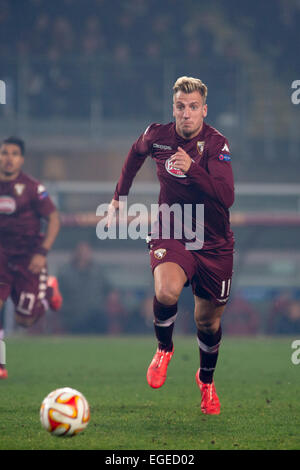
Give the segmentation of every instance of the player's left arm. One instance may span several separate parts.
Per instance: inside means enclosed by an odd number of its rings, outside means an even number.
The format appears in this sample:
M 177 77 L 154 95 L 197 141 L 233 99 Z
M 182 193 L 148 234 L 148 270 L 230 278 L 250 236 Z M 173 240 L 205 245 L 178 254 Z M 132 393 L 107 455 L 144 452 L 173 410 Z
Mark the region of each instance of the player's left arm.
M 219 202 L 225 207 L 227 208 L 231 207 L 234 201 L 234 182 L 229 149 L 227 140 L 223 137 L 215 147 L 209 156 L 208 163 L 208 171 L 193 161 L 191 157 L 179 146 L 176 153 L 172 156 L 172 160 L 175 166 L 183 171 L 188 176 L 190 181 L 198 186 L 200 190 Z M 225 147 L 226 151 L 222 151 Z
M 47 253 L 51 249 L 56 239 L 60 229 L 60 218 L 59 213 L 56 209 L 48 215 L 47 220 L 47 226 L 43 242 L 40 247 L 45 250 Z
M 46 265 L 46 258 L 48 253 L 52 247 L 56 239 L 60 229 L 60 219 L 58 211 L 55 210 L 49 214 L 47 218 L 47 226 L 43 242 L 37 249 L 36 252 L 32 257 L 28 268 L 31 272 L 35 273 L 39 273 Z
M 33 203 L 36 211 L 41 219 L 45 219 L 47 223 L 44 236 L 41 245 L 37 246 L 29 264 L 28 269 L 34 273 L 39 273 L 46 265 L 47 255 L 54 243 L 60 230 L 60 218 L 59 213 L 43 185 L 38 185 L 34 192 Z

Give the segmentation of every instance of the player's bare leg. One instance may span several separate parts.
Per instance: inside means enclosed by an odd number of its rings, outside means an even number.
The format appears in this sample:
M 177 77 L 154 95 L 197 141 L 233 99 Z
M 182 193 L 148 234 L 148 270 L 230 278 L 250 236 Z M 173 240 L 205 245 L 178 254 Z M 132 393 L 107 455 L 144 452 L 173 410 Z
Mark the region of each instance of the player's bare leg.
M 221 317 L 226 306 L 217 306 L 211 301 L 194 296 L 195 300 L 195 307 L 194 316 L 197 329 L 197 334 L 200 356 L 200 367 L 196 373 L 196 382 L 201 392 L 202 397 L 201 404 L 201 409 L 203 413 L 210 414 L 220 414 L 220 403 L 215 388 L 213 377 L 218 357 L 219 348 L 222 334 L 221 325 Z
M 153 303 L 154 317 L 154 327 L 158 345 L 157 350 L 149 367 L 147 373 L 147 380 L 149 385 L 154 388 L 158 388 L 162 386 L 166 379 L 167 368 L 174 352 L 174 348 L 172 339 L 174 324 L 177 313 L 177 302 L 183 287 L 187 280 L 186 274 L 178 264 L 170 262 L 166 262 L 157 266 L 154 271 L 154 278 L 155 294 Z
M 15 312 L 15 320 L 16 324 L 20 326 L 25 328 L 29 328 L 32 326 L 39 320 L 40 316 L 36 316 L 30 315 L 32 316 L 27 316 L 20 314 L 17 312 Z

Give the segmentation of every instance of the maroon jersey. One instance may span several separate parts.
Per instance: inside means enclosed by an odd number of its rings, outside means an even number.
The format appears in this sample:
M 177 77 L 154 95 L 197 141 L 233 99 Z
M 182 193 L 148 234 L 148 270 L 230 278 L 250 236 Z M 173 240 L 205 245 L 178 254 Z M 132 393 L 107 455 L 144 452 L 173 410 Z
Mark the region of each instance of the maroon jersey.
M 219 248 L 232 249 L 234 241 L 229 219 L 229 209 L 234 201 L 234 184 L 228 140 L 218 131 L 205 123 L 197 136 L 190 140 L 184 139 L 176 132 L 175 123 L 170 123 L 166 125 L 156 124 L 151 124 L 133 145 L 124 164 L 115 192 L 114 197 L 117 201 L 120 196 L 126 196 L 129 192 L 133 179 L 148 155 L 156 161 L 157 173 L 160 184 L 159 205 L 166 204 L 170 207 L 174 204 L 187 205 L 192 208 L 193 218 L 193 231 L 195 231 L 196 223 L 196 206 L 200 204 L 204 206 L 204 241 L 203 250 L 213 250 Z M 193 160 L 189 169 L 185 174 L 180 170 L 175 168 L 169 161 L 170 157 L 176 152 L 179 146 L 183 148 Z M 181 241 L 191 241 L 183 236 Z M 181 222 L 184 226 L 184 218 Z M 159 220 L 161 226 L 161 216 Z
M 43 238 L 41 231 L 41 219 L 46 218 L 56 209 L 47 192 L 44 186 L 27 174 L 21 172 L 14 181 L 0 181 L 0 248 L 7 256 L 15 256 L 27 254 L 34 251 L 40 244 Z

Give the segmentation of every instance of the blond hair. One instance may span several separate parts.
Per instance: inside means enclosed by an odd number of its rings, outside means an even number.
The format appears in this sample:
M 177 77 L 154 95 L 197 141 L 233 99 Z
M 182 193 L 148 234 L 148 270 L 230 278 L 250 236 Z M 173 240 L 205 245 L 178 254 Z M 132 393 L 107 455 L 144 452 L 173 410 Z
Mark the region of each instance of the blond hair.
M 174 95 L 179 91 L 181 91 L 185 93 L 191 93 L 197 91 L 198 91 L 203 98 L 203 101 L 205 104 L 208 90 L 206 85 L 199 79 L 191 77 L 183 76 L 177 79 L 173 87 L 173 95 Z

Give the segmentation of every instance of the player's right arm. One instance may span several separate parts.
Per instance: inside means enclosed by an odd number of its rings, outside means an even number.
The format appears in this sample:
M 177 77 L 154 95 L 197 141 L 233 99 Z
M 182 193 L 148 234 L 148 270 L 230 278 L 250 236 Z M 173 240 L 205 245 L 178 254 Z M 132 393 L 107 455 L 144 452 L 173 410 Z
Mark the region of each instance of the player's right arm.
M 151 132 L 156 125 L 152 123 L 132 146 L 128 154 L 122 169 L 120 177 L 116 186 L 113 198 L 109 205 L 108 212 L 108 219 L 107 226 L 109 227 L 117 211 L 120 211 L 122 202 L 119 201 L 120 196 L 128 196 L 134 178 L 149 154 L 150 154 L 152 145 Z
M 116 213 L 118 212 L 120 208 L 120 204 L 119 200 L 112 199 L 110 203 L 108 208 L 108 212 L 107 227 L 110 227 L 114 218 Z

